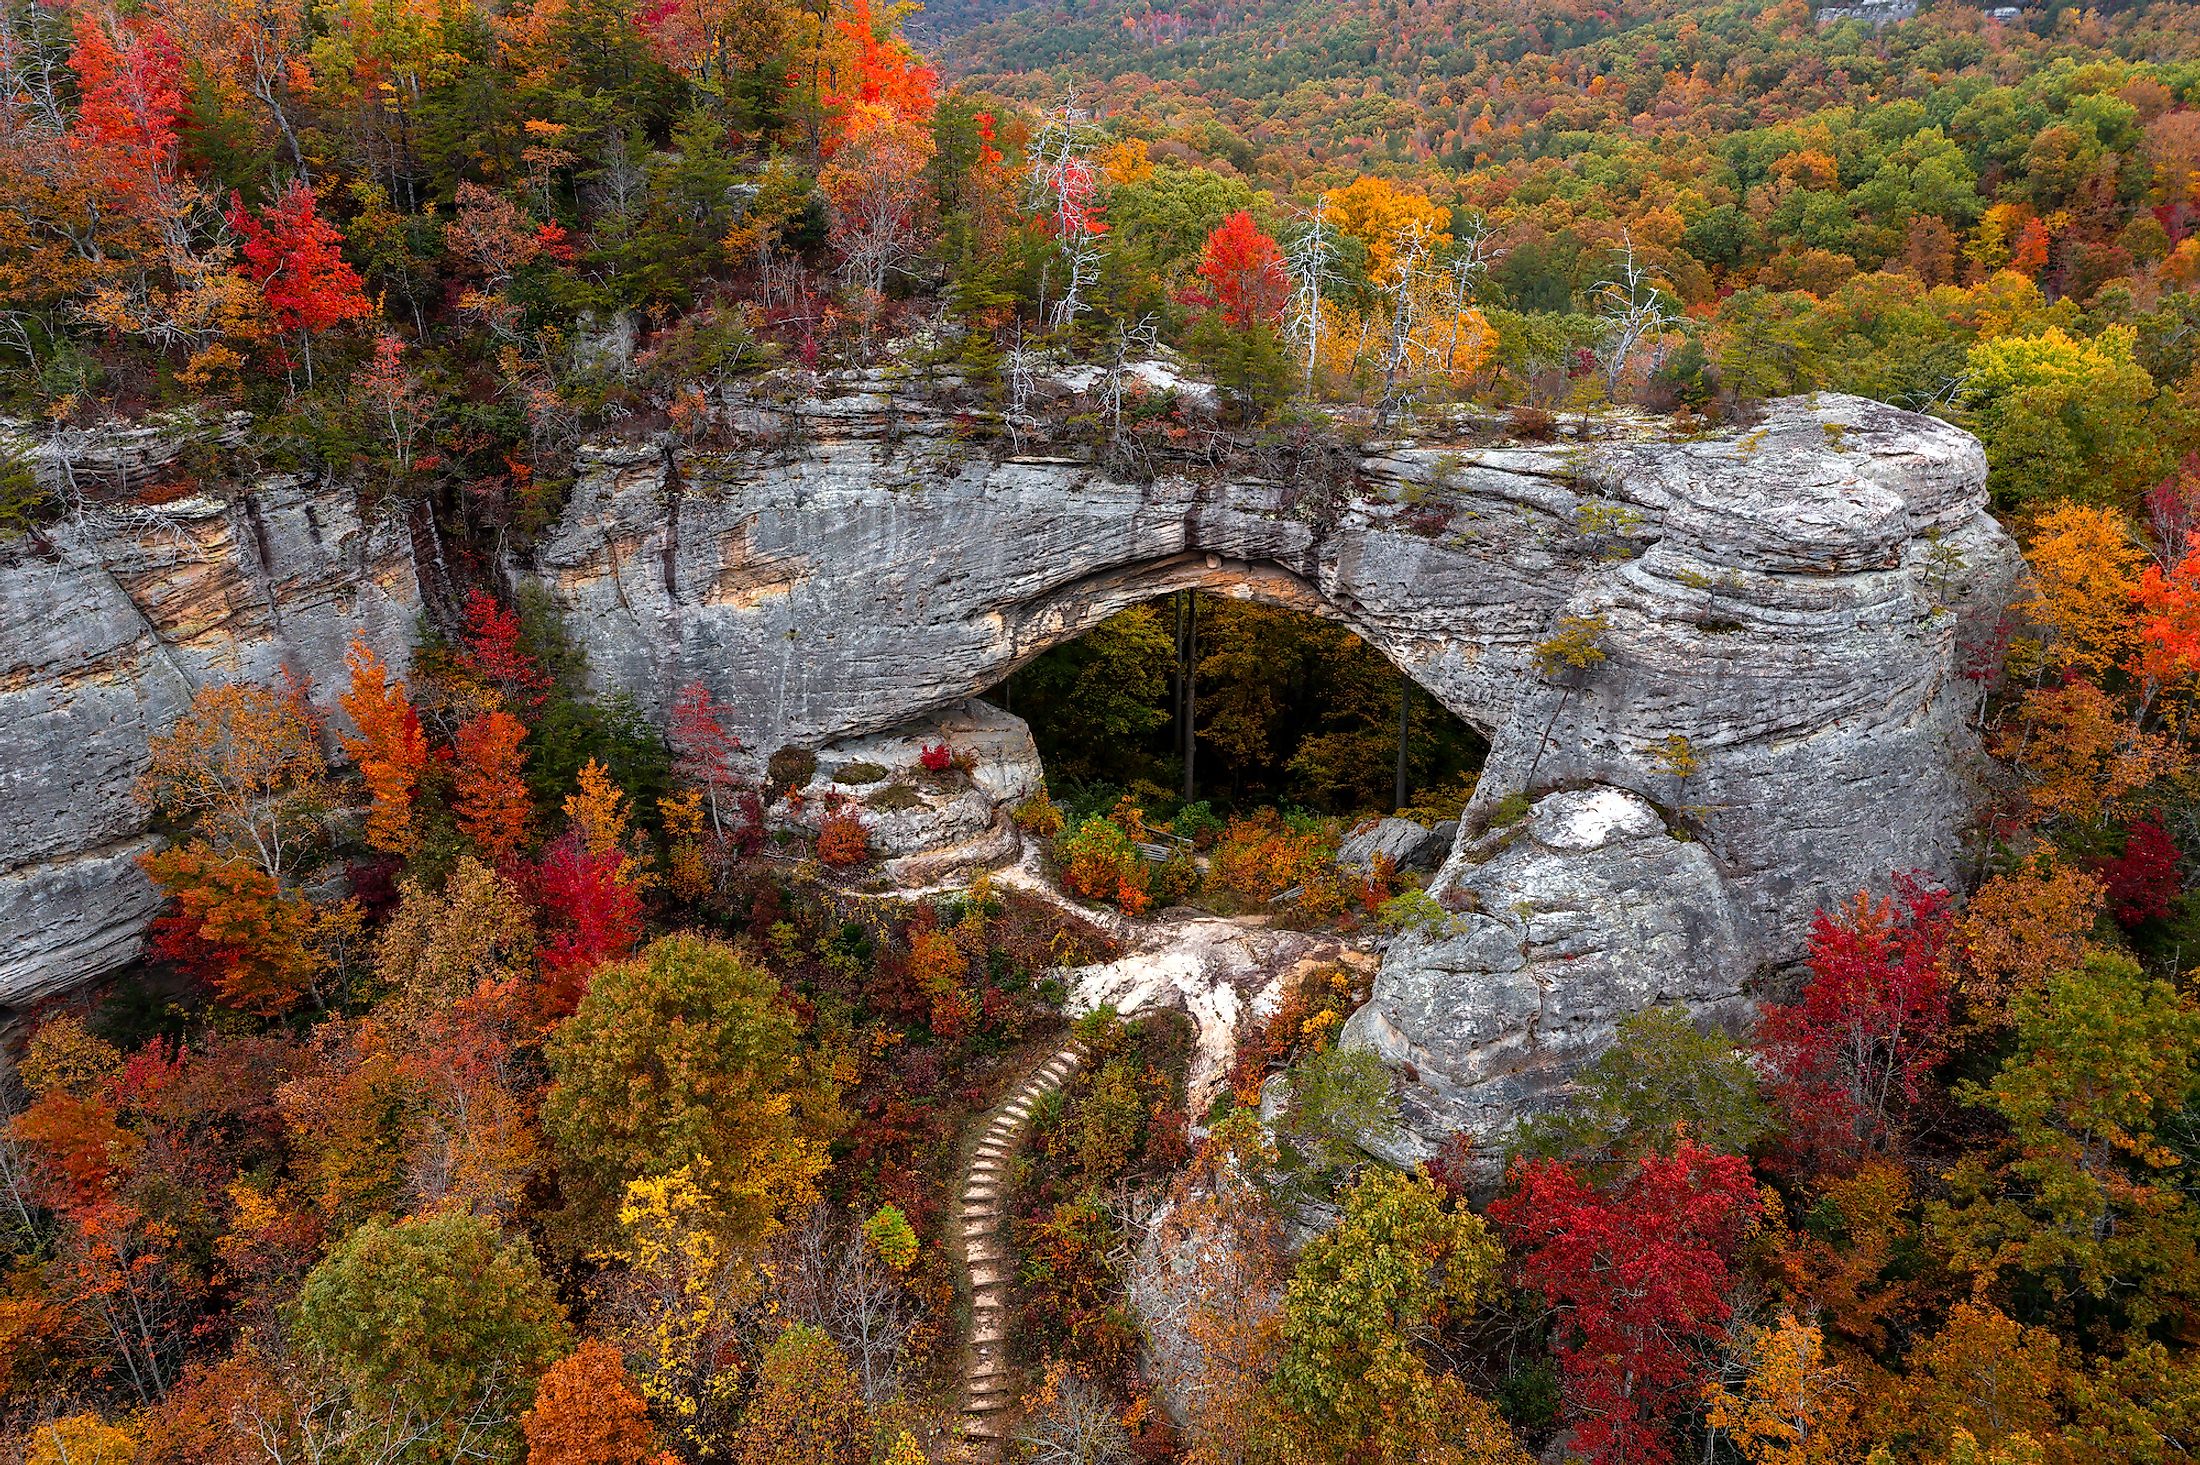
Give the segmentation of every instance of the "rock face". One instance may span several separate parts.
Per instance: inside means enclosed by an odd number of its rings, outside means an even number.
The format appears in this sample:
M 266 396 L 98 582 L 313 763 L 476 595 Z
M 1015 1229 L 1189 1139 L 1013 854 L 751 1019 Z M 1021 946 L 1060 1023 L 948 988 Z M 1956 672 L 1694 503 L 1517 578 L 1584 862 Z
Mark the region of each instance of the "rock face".
M 955 872 L 1014 858 L 1019 846 L 1010 811 L 1044 786 L 1044 770 L 1026 722 L 974 697 L 924 719 L 881 733 L 838 741 L 817 750 L 817 772 L 795 799 L 780 797 L 769 810 L 773 822 L 812 834 L 837 807 L 854 812 L 869 830 L 873 851 L 884 857 L 887 876 L 903 887 L 929 884 Z M 925 749 L 941 746 L 966 765 L 935 772 L 922 767 Z
M 1683 1002 L 1705 1019 L 1739 1027 L 1750 1003 L 1742 988 L 1759 955 L 1755 935 L 1711 852 L 1639 795 L 1609 786 L 1547 794 L 1516 821 L 1462 842 L 1429 889 L 1446 914 L 1402 933 L 1387 952 L 1374 996 L 1347 1024 L 1346 1041 L 1374 1047 L 1401 1070 L 1414 1134 L 1426 1138 L 1465 1128 L 1494 1140 L 1506 1123 L 1544 1102 L 1574 1067 L 1608 1043 L 1619 1020 L 1651 1006 Z M 1400 1158 L 1419 1155 L 1421 1147 L 1409 1139 Z
M 880 377 L 830 401 L 728 403 L 732 448 L 607 448 L 590 454 L 569 508 L 530 571 L 564 608 L 601 681 L 657 709 L 691 681 L 740 711 L 742 736 L 757 755 L 880 731 L 984 689 L 1026 660 L 1149 596 L 1192 587 L 1281 603 L 1341 620 L 1492 741 L 1488 765 L 1439 887 L 1467 890 L 1467 834 L 1509 801 L 1554 790 L 1609 791 L 1632 811 L 1605 843 L 1568 848 L 1534 833 L 1557 815 L 1536 812 L 1519 856 L 1491 861 L 1472 888 L 1500 927 L 1520 908 L 1530 956 L 1499 961 L 1497 926 L 1398 944 L 1350 1035 L 1409 1068 L 1408 1109 L 1424 1138 L 1550 1096 L 1575 1058 L 1632 1008 L 1671 993 L 1714 1016 L 1734 1010 L 1760 972 L 1794 959 L 1813 910 L 1903 869 L 1949 872 L 1967 809 L 1971 654 L 2005 603 L 2018 558 L 1985 508 L 1983 452 L 1955 427 L 1861 399 L 1829 395 L 1774 402 L 1758 425 L 1709 437 L 1478 449 L 1398 448 L 1360 458 L 1347 485 L 1283 461 L 1256 475 L 1167 474 L 1135 482 L 1074 458 L 989 453 L 965 443 L 956 422 Z M 1627 886 L 1613 864 L 1654 850 L 1677 884 Z M 1557 949 L 1577 958 L 1531 959 L 1558 917 L 1597 891 Z M 1569 633 L 1579 666 L 1539 663 L 1537 648 Z M 1555 1041 L 1548 1017 L 1562 988 L 1570 1037 Z
M 1368 822 L 1349 831 L 1340 842 L 1336 858 L 1340 867 L 1361 872 L 1371 871 L 1377 855 L 1388 860 L 1393 871 L 1433 871 L 1448 854 L 1457 834 L 1457 823 L 1451 820 L 1433 828 L 1409 819 L 1388 817 Z
M 130 790 L 146 764 L 150 737 L 175 721 L 202 683 L 274 677 L 286 668 L 311 679 L 324 706 L 341 684 L 345 652 L 355 629 L 400 668 L 407 658 L 420 600 L 403 527 L 363 521 L 349 492 L 278 477 L 222 500 L 190 497 L 153 507 L 92 507 L 39 536 L 0 544 L 0 932 L 0 1003 L 18 1005 L 134 960 L 154 905 L 151 888 L 133 861 L 156 842 Z M 91 443 L 75 471 L 108 484 L 132 482 L 166 463 L 161 439 L 138 431 Z
M 1668 998 L 1732 1016 L 1761 972 L 1794 959 L 1813 910 L 1902 869 L 1948 872 L 1966 813 L 1970 652 L 2000 612 L 2017 558 L 1984 507 L 1982 451 L 1956 428 L 1856 398 L 1829 396 L 1772 403 L 1760 424 L 1714 436 L 1485 448 L 1401 446 L 1351 459 L 1285 448 L 1130 478 L 1070 456 L 1005 453 L 913 388 L 878 375 L 821 399 L 798 390 L 726 399 L 711 449 L 662 442 L 590 448 L 564 516 L 516 575 L 536 580 L 562 609 L 599 682 L 661 715 L 691 681 L 714 692 L 758 762 L 788 745 L 894 767 L 919 719 L 992 716 L 962 705 L 1021 663 L 1135 602 L 1187 587 L 1268 600 L 1339 619 L 1492 741 L 1488 766 L 1435 886 L 1455 925 L 1398 940 L 1349 1036 L 1398 1062 L 1420 1135 L 1496 1120 L 1558 1092 L 1571 1065 L 1632 1009 Z M 148 743 L 203 681 L 296 671 L 332 692 L 355 627 L 400 664 L 420 599 L 402 527 L 363 520 L 346 492 L 276 479 L 226 498 L 86 511 L 41 539 L 0 549 L 0 924 L 0 1000 L 16 1001 L 124 963 L 137 949 L 149 895 L 130 862 L 148 837 L 129 795 Z M 982 844 L 1031 769 L 998 728 L 997 788 L 941 789 L 888 842 Z M 157 433 L 39 450 L 127 489 L 171 459 Z

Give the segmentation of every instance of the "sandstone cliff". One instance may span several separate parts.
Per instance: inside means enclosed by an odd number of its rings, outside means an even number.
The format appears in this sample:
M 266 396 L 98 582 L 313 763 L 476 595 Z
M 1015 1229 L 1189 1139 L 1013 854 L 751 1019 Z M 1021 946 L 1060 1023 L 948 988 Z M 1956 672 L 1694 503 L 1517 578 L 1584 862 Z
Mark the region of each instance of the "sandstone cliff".
M 1756 426 L 1695 438 L 1479 448 L 1400 446 L 1344 462 L 1287 445 L 1238 463 L 1115 475 L 1077 453 L 1008 452 L 917 392 L 878 375 L 826 397 L 734 397 L 709 448 L 654 442 L 590 447 L 565 515 L 515 576 L 536 580 L 562 609 L 598 683 L 659 712 L 692 680 L 735 709 L 751 752 L 852 743 L 949 708 L 1127 604 L 1188 586 L 1272 600 L 1340 619 L 1493 741 L 1488 770 L 1435 886 L 1447 921 L 1397 941 L 1350 1035 L 1398 1064 L 1419 1130 L 1480 1126 L 1548 1096 L 1629 1010 L 1669 999 L 1732 1015 L 1761 973 L 1793 960 L 1813 910 L 1903 868 L 1949 874 L 1967 811 L 1971 652 L 2003 605 L 2017 558 L 1985 509 L 1979 446 L 1949 425 L 1846 396 L 1779 401 Z M 400 661 L 420 598 L 401 529 L 362 519 L 346 493 L 286 478 L 217 500 L 85 512 L 1 563 L 0 916 L 14 940 L 0 957 L 0 1000 L 18 1001 L 128 960 L 149 902 L 130 861 L 147 836 L 128 794 L 152 730 L 170 720 L 198 681 L 292 669 L 332 689 L 354 626 Z M 1571 623 L 1596 650 L 1581 668 L 1540 668 L 1535 650 Z
M 1694 439 L 1466 449 L 1407 446 L 1361 458 L 1348 495 L 1283 469 L 1261 478 L 1188 471 L 1133 481 L 1069 456 L 986 452 L 962 441 L 957 422 L 882 378 L 828 402 L 734 404 L 735 443 L 710 452 L 634 447 L 598 450 L 532 572 L 567 612 L 600 680 L 659 708 L 679 685 L 699 680 L 741 713 L 741 734 L 758 754 L 881 730 L 994 683 L 1016 665 L 1140 599 L 1189 586 L 1287 603 L 1342 620 L 1493 742 L 1467 827 L 1433 888 L 1457 908 L 1457 930 L 1400 941 L 1350 1034 L 1399 1064 L 1420 1132 L 1479 1124 L 1550 1094 L 1626 1013 L 1650 1002 L 1685 1000 L 1711 1016 L 1738 1013 L 1759 974 L 1794 959 L 1813 910 L 1908 868 L 1949 875 L 1968 808 L 1969 718 L 1981 689 L 1964 671 L 2016 572 L 2015 550 L 1985 510 L 1983 453 L 1957 428 L 1860 399 L 1829 395 L 1774 403 L 1758 425 Z M 1538 808 L 1508 858 L 1470 849 L 1474 829 L 1513 794 L 1602 789 L 1589 819 L 1571 806 Z M 1571 617 L 1589 627 L 1602 661 L 1547 677 L 1534 654 Z
M 0 544 L 0 932 L 0 1003 L 18 1005 L 134 960 L 153 909 L 152 890 L 133 861 L 156 842 L 130 790 L 146 764 L 150 736 L 172 724 L 201 683 L 275 676 L 285 668 L 311 679 L 324 705 L 341 684 L 345 651 L 355 628 L 401 667 L 414 635 L 419 599 L 407 537 L 400 525 L 363 521 L 349 492 L 300 477 L 277 477 L 216 497 L 188 497 L 154 507 L 84 498 L 70 518 L 33 537 Z M 141 429 L 79 438 L 42 454 L 40 469 L 55 478 L 114 492 L 140 484 L 171 460 L 181 432 Z

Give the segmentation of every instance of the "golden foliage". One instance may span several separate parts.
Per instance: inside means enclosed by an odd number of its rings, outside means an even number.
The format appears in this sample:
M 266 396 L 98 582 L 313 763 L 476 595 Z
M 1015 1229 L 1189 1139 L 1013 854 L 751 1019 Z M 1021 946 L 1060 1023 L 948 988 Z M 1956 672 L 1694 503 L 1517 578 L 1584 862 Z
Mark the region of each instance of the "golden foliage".
M 2029 866 L 1988 879 L 1973 896 L 1956 928 L 1956 947 L 1963 959 L 1958 983 L 1980 1021 L 2003 1020 L 2012 997 L 2038 986 L 2051 974 L 2078 966 L 2106 898 L 2101 884 L 2089 873 L 2043 857 Z
M 1749 1328 L 1741 1357 L 1745 1372 L 1737 1388 L 1716 1381 L 1706 1390 L 1709 1426 L 1725 1433 L 1749 1465 L 1834 1465 L 1854 1458 L 1855 1386 L 1839 1367 L 1827 1360 L 1820 1330 L 1784 1314 L 1774 1326 Z
M 1995 740 L 1994 751 L 2030 774 L 2029 801 L 2036 816 L 2091 821 L 2108 805 L 2181 767 L 2182 755 L 2172 739 L 2146 731 L 2127 717 L 2117 701 L 2091 682 L 2079 677 L 2059 685 L 2033 688 L 2021 699 L 2013 723 Z
M 2022 607 L 2053 636 L 2037 653 L 2045 664 L 2079 669 L 2094 677 L 2125 661 L 2135 646 L 2132 604 L 2143 554 L 2121 512 L 2067 501 L 2041 517 L 2027 553 L 2033 575 Z

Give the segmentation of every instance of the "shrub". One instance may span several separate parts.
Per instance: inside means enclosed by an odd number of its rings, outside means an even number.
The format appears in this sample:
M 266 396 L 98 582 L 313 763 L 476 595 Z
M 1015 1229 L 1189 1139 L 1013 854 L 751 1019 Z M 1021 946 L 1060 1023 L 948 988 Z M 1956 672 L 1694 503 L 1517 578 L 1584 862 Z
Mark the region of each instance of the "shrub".
M 1147 864 L 1128 834 L 1110 818 L 1094 814 L 1056 841 L 1056 855 L 1062 866 L 1062 884 L 1070 893 L 1117 904 L 1128 913 L 1139 914 L 1150 904 Z
M 817 771 L 818 761 L 814 751 L 787 745 L 771 755 L 767 767 L 770 788 L 777 791 L 805 786 L 813 779 Z
M 863 1227 L 864 1236 L 876 1254 L 896 1271 L 904 1271 L 916 1261 L 919 1251 L 919 1241 L 903 1212 L 891 1203 L 880 1206 L 866 1221 Z
M 1053 804 L 1046 789 L 1042 787 L 1014 809 L 1012 816 L 1019 829 L 1040 838 L 1051 839 L 1060 833 L 1064 825 L 1064 818 L 1058 806 Z
M 1216 890 L 1248 903 L 1265 903 L 1295 886 L 1300 886 L 1332 856 L 1319 832 L 1294 830 L 1271 808 L 1250 816 L 1231 819 L 1214 847 L 1209 879 Z
M 819 860 L 827 866 L 837 869 L 853 868 L 867 861 L 871 856 L 869 832 L 860 817 L 852 811 L 842 810 L 829 815 L 821 825 L 816 838 L 816 853 Z
M 833 781 L 838 784 L 850 786 L 860 786 L 879 782 L 888 777 L 889 770 L 878 763 L 866 761 L 856 761 L 841 766 L 833 773 Z

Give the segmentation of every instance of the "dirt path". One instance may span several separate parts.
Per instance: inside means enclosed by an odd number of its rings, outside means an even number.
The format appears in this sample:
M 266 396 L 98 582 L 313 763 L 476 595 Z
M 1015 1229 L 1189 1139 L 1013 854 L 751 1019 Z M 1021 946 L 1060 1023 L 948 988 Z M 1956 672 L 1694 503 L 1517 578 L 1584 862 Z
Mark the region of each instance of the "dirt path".
M 1015 1269 L 1004 1209 L 1011 1160 L 1024 1144 L 1034 1109 L 1044 1096 L 1060 1089 L 1086 1058 L 1086 1044 L 1073 1038 L 1033 1071 L 1003 1104 L 985 1116 L 957 1190 L 957 1215 L 971 1296 L 969 1335 L 963 1370 L 963 1412 L 966 1437 L 974 1443 L 997 1443 L 1006 1438 L 1015 1397 L 1010 1356 L 1010 1289 Z

